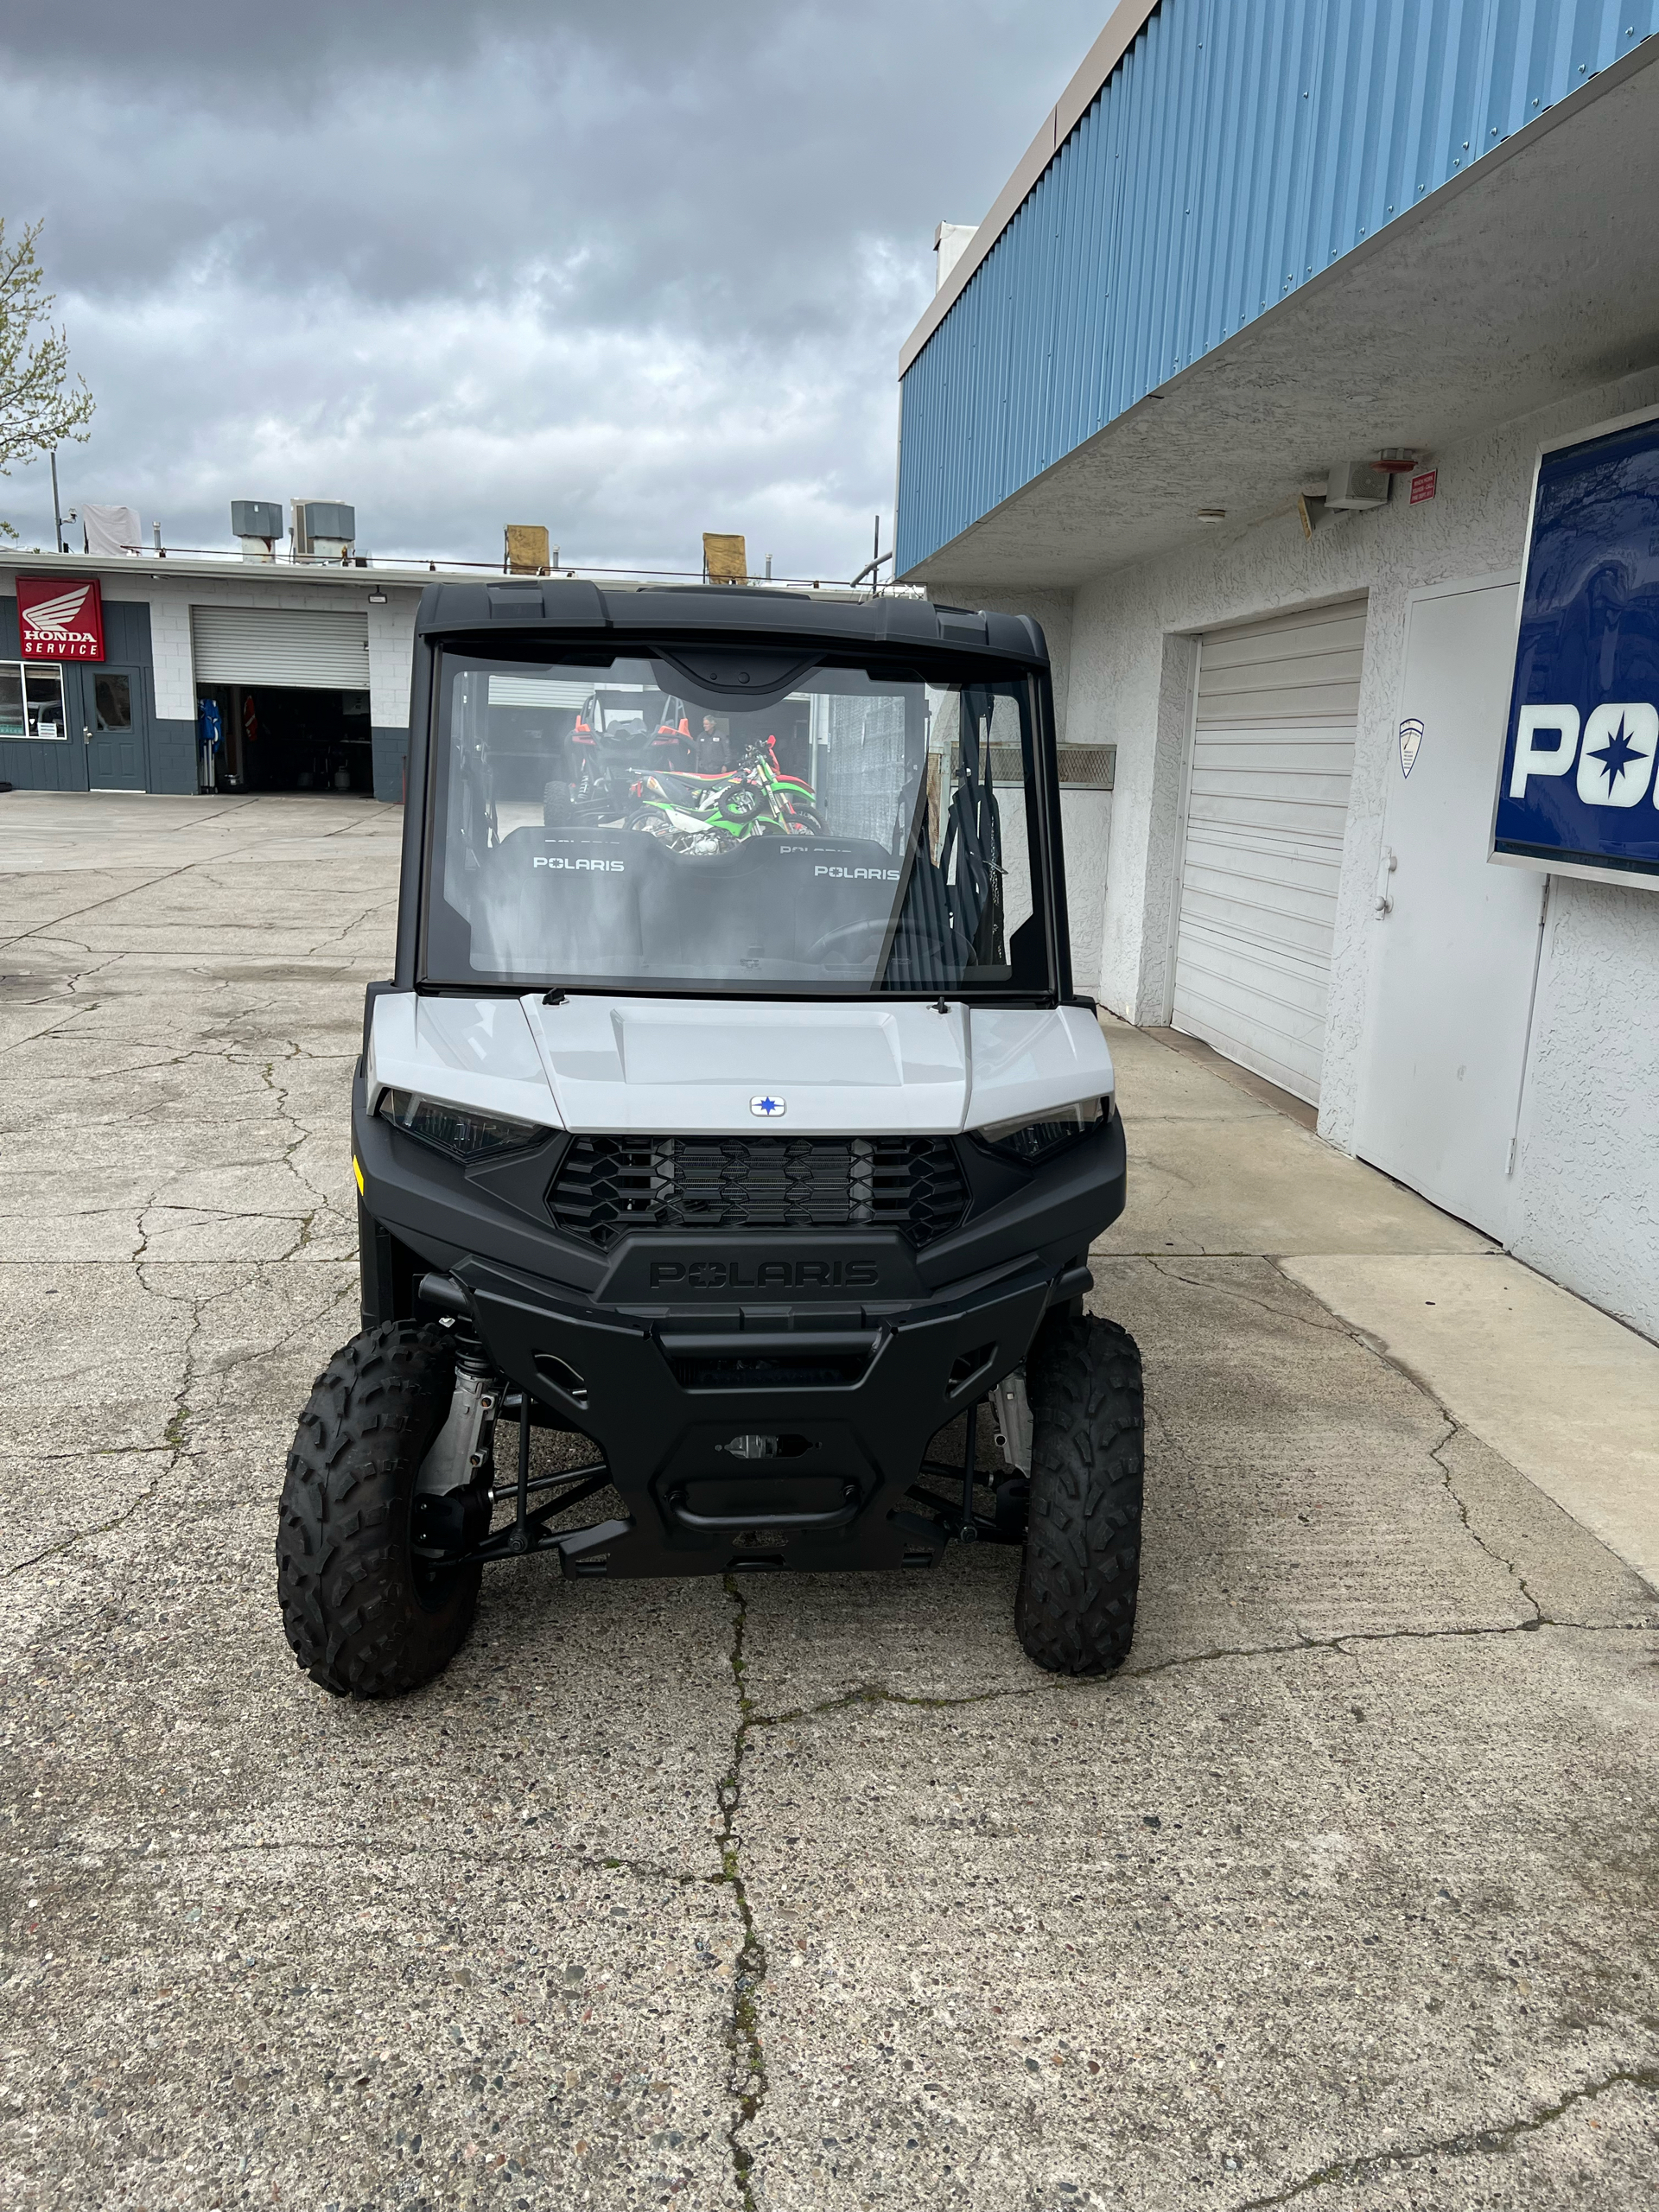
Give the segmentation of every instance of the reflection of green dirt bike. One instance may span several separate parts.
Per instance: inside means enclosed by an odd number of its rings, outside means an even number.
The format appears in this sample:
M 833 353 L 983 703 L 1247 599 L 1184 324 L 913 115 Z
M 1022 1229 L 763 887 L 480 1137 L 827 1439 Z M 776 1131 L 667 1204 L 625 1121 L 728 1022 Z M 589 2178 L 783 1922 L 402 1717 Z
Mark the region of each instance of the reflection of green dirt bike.
M 824 825 L 816 808 L 816 794 L 810 784 L 782 771 L 776 757 L 776 739 L 769 736 L 764 742 L 754 745 L 745 756 L 744 774 L 748 780 L 767 793 L 774 815 L 788 826 L 822 835 Z
M 809 785 L 780 771 L 771 741 L 751 748 L 742 769 L 707 774 L 676 770 L 649 772 L 632 786 L 632 795 L 643 803 L 627 817 L 626 826 L 657 836 L 678 851 L 694 856 L 709 856 L 748 836 L 769 835 L 822 835 L 824 825 L 813 803 L 815 794 Z

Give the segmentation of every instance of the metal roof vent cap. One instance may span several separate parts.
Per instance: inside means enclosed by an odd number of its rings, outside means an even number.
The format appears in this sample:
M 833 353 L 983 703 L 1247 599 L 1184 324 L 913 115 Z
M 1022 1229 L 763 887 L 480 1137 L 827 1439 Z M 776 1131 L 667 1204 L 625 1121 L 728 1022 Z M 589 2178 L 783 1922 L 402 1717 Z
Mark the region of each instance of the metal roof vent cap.
M 295 499 L 292 503 L 292 550 L 296 560 L 340 563 L 351 552 L 355 542 L 355 511 L 351 505 L 335 500 Z

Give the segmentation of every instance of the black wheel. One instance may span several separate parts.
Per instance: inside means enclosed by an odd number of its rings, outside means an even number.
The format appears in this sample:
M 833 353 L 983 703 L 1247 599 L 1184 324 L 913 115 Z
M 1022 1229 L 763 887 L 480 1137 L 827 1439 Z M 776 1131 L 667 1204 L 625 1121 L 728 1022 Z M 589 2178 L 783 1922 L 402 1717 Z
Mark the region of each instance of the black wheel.
M 1049 1319 L 1027 1360 L 1027 1388 L 1034 1420 L 1027 1531 L 1015 1607 L 1016 1630 L 1027 1656 L 1046 1670 L 1073 1675 L 1103 1674 L 1120 1665 L 1130 1651 L 1137 1602 L 1143 1477 L 1142 1378 L 1139 1351 L 1128 1332 L 1109 1320 L 1087 1316 Z
M 442 1672 L 463 1642 L 473 1623 L 480 1567 L 428 1564 L 411 1551 L 410 1522 L 417 1471 L 448 1414 L 454 1387 L 453 1353 L 436 1325 L 395 1320 L 365 1331 L 336 1354 L 315 1384 L 288 1459 L 277 1534 L 278 1592 L 286 1635 L 300 1665 L 315 1682 L 338 1695 L 391 1697 L 416 1688 Z

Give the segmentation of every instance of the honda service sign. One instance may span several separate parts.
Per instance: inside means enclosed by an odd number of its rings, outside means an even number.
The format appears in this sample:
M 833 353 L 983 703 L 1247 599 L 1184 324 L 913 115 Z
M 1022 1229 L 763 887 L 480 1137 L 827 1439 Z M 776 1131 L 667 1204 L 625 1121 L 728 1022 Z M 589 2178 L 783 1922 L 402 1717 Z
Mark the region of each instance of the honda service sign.
M 96 579 L 66 582 L 60 576 L 47 579 L 19 577 L 16 583 L 22 657 L 25 659 L 55 661 L 102 661 L 105 656 L 100 588 Z
M 1659 880 L 1659 419 L 1650 419 L 1543 454 L 1536 481 L 1506 741 L 1495 811 L 1492 850 L 1497 858 L 1580 874 Z

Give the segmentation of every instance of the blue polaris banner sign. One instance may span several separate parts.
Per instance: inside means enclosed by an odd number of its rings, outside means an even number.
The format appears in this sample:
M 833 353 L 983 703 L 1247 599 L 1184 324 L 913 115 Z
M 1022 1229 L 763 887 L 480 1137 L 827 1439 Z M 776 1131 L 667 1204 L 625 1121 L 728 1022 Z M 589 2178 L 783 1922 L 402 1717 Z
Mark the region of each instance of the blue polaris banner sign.
M 1493 830 L 1493 855 L 1582 874 L 1659 875 L 1659 418 L 1545 454 L 1539 467 L 1522 602 L 1512 696 Z

